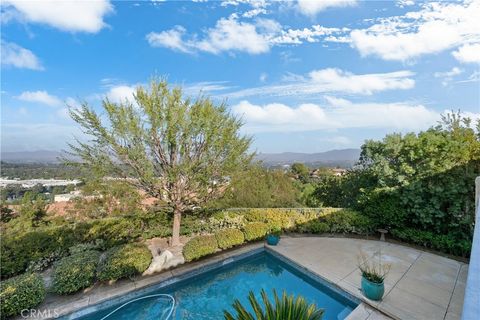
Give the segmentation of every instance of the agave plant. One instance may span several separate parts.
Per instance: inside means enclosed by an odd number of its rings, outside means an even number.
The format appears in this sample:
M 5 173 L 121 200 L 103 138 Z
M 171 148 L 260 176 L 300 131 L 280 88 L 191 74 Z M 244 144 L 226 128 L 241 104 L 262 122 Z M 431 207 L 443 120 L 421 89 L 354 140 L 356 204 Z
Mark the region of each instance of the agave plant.
M 292 295 L 287 295 L 284 290 L 281 298 L 278 297 L 276 290 L 273 290 L 274 300 L 273 305 L 270 301 L 265 291 L 262 288 L 261 294 L 263 306 L 258 301 L 252 291 L 250 291 L 248 299 L 253 310 L 253 314 L 247 311 L 247 310 L 238 299 L 235 300 L 233 306 L 238 315 L 234 316 L 224 309 L 224 315 L 226 320 L 321 320 L 324 312 L 324 310 L 319 308 L 314 304 L 309 304 L 302 296 L 296 297 Z

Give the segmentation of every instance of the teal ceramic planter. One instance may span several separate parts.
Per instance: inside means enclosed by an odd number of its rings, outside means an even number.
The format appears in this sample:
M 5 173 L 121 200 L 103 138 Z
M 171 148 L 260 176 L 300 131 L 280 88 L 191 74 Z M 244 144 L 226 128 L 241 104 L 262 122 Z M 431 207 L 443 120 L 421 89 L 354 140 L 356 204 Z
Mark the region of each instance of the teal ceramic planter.
M 280 239 L 280 236 L 271 234 L 269 236 L 268 234 L 266 238 L 268 245 L 270 245 L 274 246 L 278 244 Z
M 364 294 L 368 299 L 377 301 L 382 299 L 382 298 L 384 294 L 384 283 L 375 283 L 370 281 L 364 277 L 362 276 L 361 284 L 362 288 Z

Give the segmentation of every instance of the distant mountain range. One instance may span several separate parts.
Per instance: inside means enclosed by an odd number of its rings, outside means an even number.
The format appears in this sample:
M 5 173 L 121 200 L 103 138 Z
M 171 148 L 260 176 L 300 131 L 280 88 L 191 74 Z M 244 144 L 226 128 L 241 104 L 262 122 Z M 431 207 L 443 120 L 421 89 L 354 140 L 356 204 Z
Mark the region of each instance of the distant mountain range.
M 358 161 L 360 153 L 360 149 L 342 149 L 340 150 L 334 150 L 318 153 L 296 153 L 292 152 L 276 153 L 261 153 L 257 154 L 256 159 L 261 161 L 267 166 L 277 166 L 290 165 L 296 162 L 303 163 L 310 166 L 329 166 L 350 167 Z M 58 157 L 62 154 L 59 151 L 52 151 L 42 150 L 40 151 L 18 152 L 1 152 L 1 160 L 5 162 L 18 163 L 59 163 Z
M 277 166 L 290 165 L 296 162 L 303 163 L 311 167 L 326 166 L 351 167 L 359 160 L 360 153 L 360 149 L 342 149 L 338 150 L 334 150 L 318 153 L 295 153 L 291 152 L 277 153 L 261 153 L 257 154 L 257 160 L 263 161 L 266 166 Z
M 15 152 L 1 152 L 1 161 L 13 163 L 59 163 L 58 157 L 61 155 L 61 152 L 44 150 L 37 151 Z

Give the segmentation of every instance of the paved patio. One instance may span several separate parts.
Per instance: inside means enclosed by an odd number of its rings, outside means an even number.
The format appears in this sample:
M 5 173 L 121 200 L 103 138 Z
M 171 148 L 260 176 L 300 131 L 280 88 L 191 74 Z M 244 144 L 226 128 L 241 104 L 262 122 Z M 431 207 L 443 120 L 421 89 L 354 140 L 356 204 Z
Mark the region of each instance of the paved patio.
M 465 285 L 468 269 L 468 264 L 400 245 L 377 241 L 356 239 L 313 237 L 283 237 L 278 246 L 269 248 L 335 284 L 363 301 L 362 305 L 349 315 L 348 320 L 372 319 L 460 319 L 463 304 Z M 357 265 L 357 258 L 360 252 L 364 252 L 368 257 L 378 259 L 378 253 L 381 252 L 383 261 L 392 264 L 391 270 L 385 281 L 385 294 L 382 302 L 377 302 L 366 299 L 361 293 L 360 288 L 361 275 Z
M 267 246 L 267 249 L 275 252 L 316 274 L 360 299 L 362 303 L 348 316 L 346 320 L 414 319 L 443 320 L 460 319 L 468 268 L 467 264 L 422 251 L 399 245 L 379 241 L 343 238 L 307 237 L 282 237 L 278 246 Z M 254 243 L 220 253 L 211 257 L 187 264 L 150 276 L 140 276 L 133 279 L 121 280 L 111 285 L 104 283 L 98 283 L 94 286 L 76 294 L 67 296 L 49 295 L 46 300 L 38 309 L 50 312 L 33 318 L 42 319 L 65 315 L 120 296 L 132 291 L 161 283 L 168 283 L 189 274 L 196 274 L 231 262 L 233 257 L 253 253 L 263 249 L 264 243 Z M 385 295 L 382 302 L 370 301 L 361 294 L 360 287 L 361 276 L 357 264 L 357 257 L 361 251 L 371 258 L 378 258 L 378 251 L 381 251 L 383 260 L 392 264 L 392 268 L 385 281 Z

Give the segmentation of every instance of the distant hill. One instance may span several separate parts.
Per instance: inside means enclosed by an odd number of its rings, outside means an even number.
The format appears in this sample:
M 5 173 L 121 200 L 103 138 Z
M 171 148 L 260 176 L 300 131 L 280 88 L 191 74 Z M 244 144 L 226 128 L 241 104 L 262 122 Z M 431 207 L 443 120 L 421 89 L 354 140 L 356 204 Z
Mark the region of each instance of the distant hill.
M 58 157 L 61 155 L 61 152 L 55 151 L 40 150 L 38 151 L 16 152 L 1 152 L 1 161 L 12 163 L 59 163 Z
M 295 153 L 291 152 L 277 153 L 258 153 L 256 159 L 263 161 L 266 166 L 277 166 L 290 165 L 296 162 L 303 163 L 309 166 L 315 167 L 322 166 L 336 166 L 348 168 L 354 165 L 359 159 L 360 153 L 360 149 L 343 149 L 339 150 L 334 150 L 318 153 Z
M 296 162 L 305 163 L 305 164 L 313 167 L 324 166 L 329 166 L 350 167 L 358 161 L 360 153 L 360 149 L 343 149 L 339 150 L 334 150 L 318 153 L 295 153 L 291 152 L 277 153 L 258 153 L 256 159 L 263 161 L 266 166 L 277 166 L 290 165 Z M 39 150 L 41 151 L 17 152 L 1 152 L 1 161 L 12 163 L 59 163 L 58 157 L 61 155 L 61 152 L 55 151 Z

